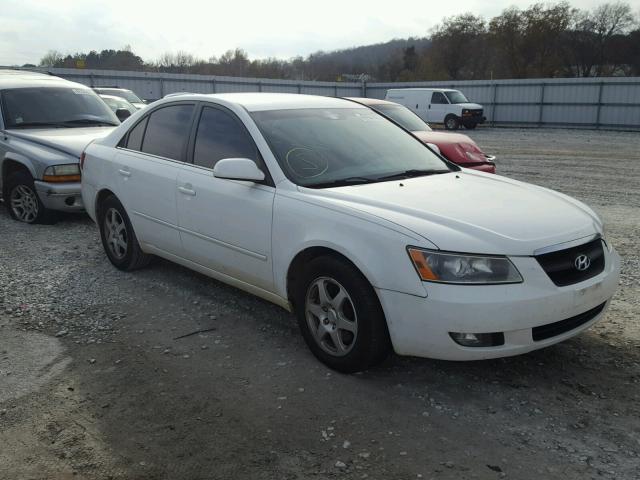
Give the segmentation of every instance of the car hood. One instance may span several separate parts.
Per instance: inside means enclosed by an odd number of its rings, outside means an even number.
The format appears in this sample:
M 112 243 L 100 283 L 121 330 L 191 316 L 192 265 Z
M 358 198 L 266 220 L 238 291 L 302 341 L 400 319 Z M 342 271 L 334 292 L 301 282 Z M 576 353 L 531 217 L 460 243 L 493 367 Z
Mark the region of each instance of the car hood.
M 80 128 L 65 128 L 43 129 L 15 130 L 11 130 L 11 135 L 47 147 L 66 153 L 78 158 L 90 142 L 96 139 L 103 138 L 116 128 L 114 127 L 84 127 Z
M 474 110 L 483 109 L 483 106 L 479 104 L 475 103 L 461 103 L 457 104 L 454 104 L 461 107 L 464 109 L 470 109 Z
M 364 212 L 409 229 L 443 250 L 474 253 L 516 255 L 531 255 L 538 249 L 594 235 L 602 231 L 602 222 L 590 208 L 578 201 L 557 192 L 495 175 L 465 170 L 458 172 L 394 181 L 317 190 L 305 189 L 308 193 L 336 206 Z
M 472 139 L 466 135 L 457 133 L 453 133 L 429 131 L 416 131 L 412 133 L 424 143 L 431 143 L 437 145 L 443 155 L 450 160 L 456 163 L 462 164 L 469 163 L 482 163 L 487 162 L 486 155 Z

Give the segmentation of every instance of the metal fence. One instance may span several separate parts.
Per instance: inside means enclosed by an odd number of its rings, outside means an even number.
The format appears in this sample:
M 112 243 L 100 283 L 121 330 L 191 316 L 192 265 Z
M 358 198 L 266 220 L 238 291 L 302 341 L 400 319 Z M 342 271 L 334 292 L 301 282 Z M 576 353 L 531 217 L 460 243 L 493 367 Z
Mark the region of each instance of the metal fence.
M 387 88 L 429 87 L 455 88 L 463 91 L 470 100 L 483 105 L 490 125 L 579 127 L 635 130 L 640 128 L 640 78 L 634 77 L 501 80 L 482 80 L 447 82 L 380 83 L 363 83 L 300 81 L 144 72 L 129 72 L 105 70 L 49 69 L 50 73 L 90 86 L 115 85 L 132 90 L 145 99 L 154 100 L 175 92 L 219 93 L 234 92 L 276 92 L 299 93 L 332 96 L 347 96 L 384 98 Z

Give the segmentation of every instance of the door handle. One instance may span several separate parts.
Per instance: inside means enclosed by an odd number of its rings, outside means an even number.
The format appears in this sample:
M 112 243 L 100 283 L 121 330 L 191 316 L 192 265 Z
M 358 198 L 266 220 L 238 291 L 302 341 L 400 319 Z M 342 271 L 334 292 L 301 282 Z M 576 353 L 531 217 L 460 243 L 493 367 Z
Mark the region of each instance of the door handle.
M 130 177 L 131 176 L 131 172 L 129 170 L 125 169 L 120 169 L 118 170 L 121 175 L 126 177 Z
M 182 193 L 186 195 L 194 196 L 196 195 L 196 191 L 191 188 L 187 188 L 191 186 L 190 185 L 184 186 L 178 187 L 178 190 Z

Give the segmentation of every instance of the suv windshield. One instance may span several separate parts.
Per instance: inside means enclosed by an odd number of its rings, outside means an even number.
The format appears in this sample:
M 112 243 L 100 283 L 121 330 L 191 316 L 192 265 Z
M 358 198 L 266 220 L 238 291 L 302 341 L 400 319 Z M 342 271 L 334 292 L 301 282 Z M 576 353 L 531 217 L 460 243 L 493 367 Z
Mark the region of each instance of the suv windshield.
M 123 98 L 131 103 L 144 103 L 136 94 L 129 90 L 123 89 L 96 88 L 95 87 L 95 91 L 101 94 L 111 95 Z
M 422 119 L 405 107 L 398 105 L 379 104 L 377 105 L 371 105 L 371 108 L 396 122 L 404 128 L 410 131 L 431 131 L 431 128 Z
M 48 87 L 44 88 L 23 88 L 9 89 L 2 91 L 2 105 L 6 128 L 48 127 L 46 126 L 65 127 L 96 125 L 116 125 L 120 123 L 115 115 L 103 101 L 91 89 L 81 88 L 66 88 Z
M 315 108 L 253 112 L 251 115 L 269 144 L 284 172 L 291 181 L 302 186 L 318 188 L 368 183 L 448 172 L 452 169 L 414 137 L 378 114 L 366 108 Z
M 457 91 L 448 91 L 444 92 L 447 97 L 452 104 L 469 103 L 469 101 L 461 92 Z

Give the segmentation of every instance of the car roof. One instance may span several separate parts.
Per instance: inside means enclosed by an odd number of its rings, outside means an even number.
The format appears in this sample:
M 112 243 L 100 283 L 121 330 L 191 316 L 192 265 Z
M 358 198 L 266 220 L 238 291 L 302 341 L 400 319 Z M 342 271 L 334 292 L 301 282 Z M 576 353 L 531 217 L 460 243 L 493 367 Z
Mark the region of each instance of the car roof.
M 127 100 L 121 97 L 113 95 L 103 94 L 99 93 L 98 95 L 102 98 L 104 98 L 114 100 L 127 102 Z
M 24 88 L 33 87 L 64 87 L 89 88 L 84 85 L 66 80 L 65 79 L 44 73 L 22 70 L 0 69 L 0 89 Z
M 109 90 L 128 91 L 132 91 L 130 90 L 125 88 L 108 86 L 93 86 L 95 87 L 90 87 L 94 90 Z
M 398 103 L 389 101 L 375 98 L 353 97 L 344 97 L 345 99 L 364 105 L 368 106 L 375 105 L 391 105 L 398 106 Z
M 253 92 L 253 93 L 196 94 L 181 94 L 168 97 L 159 101 L 164 103 L 168 101 L 172 102 L 190 99 L 191 100 L 219 100 L 238 105 L 251 112 L 274 110 L 301 109 L 310 108 L 365 108 L 350 101 L 340 98 L 302 94 Z
M 426 87 L 414 87 L 412 88 L 396 88 L 388 89 L 388 91 L 400 92 L 403 91 L 441 91 L 445 92 L 450 91 L 459 91 L 457 90 L 448 88 Z

